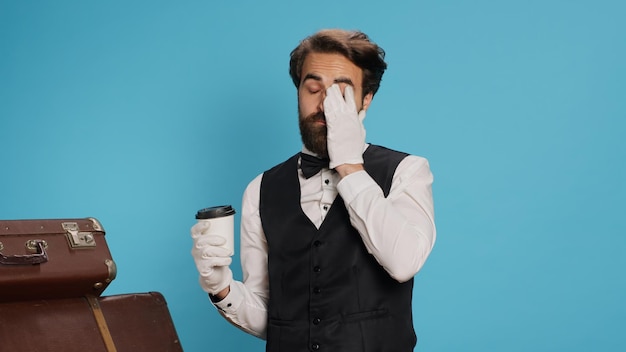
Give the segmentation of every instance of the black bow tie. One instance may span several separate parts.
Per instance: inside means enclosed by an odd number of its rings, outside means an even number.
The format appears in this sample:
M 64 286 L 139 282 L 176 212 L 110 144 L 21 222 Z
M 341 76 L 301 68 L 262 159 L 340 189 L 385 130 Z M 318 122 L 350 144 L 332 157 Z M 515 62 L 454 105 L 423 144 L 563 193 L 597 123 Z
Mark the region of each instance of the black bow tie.
M 302 171 L 305 178 L 309 178 L 319 173 L 321 169 L 325 167 L 327 168 L 329 164 L 329 159 L 327 158 L 322 159 L 305 153 L 300 153 L 301 163 L 300 167 Z

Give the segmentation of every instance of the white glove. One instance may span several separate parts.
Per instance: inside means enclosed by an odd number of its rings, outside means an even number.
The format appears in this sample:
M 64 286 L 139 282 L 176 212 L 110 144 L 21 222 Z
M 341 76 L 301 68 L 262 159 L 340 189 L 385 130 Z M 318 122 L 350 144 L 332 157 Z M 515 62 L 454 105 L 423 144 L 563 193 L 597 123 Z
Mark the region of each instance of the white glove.
M 365 131 L 363 123 L 365 116 L 365 111 L 357 112 L 353 89 L 349 84 L 345 88 L 345 100 L 338 84 L 334 84 L 326 90 L 328 91 L 324 100 L 324 113 L 326 118 L 327 130 L 327 145 L 330 162 L 328 167 L 331 169 L 343 164 L 363 164 L 363 154 L 365 143 Z
M 191 253 L 194 259 L 199 275 L 199 281 L 200 285 L 204 291 L 212 295 L 219 293 L 230 285 L 232 281 L 232 272 L 229 267 L 232 261 L 227 249 L 220 247 L 225 244 L 226 240 L 220 236 L 207 235 L 207 231 L 210 225 L 210 222 L 197 222 L 191 229 L 191 234 L 193 241 L 193 246 Z

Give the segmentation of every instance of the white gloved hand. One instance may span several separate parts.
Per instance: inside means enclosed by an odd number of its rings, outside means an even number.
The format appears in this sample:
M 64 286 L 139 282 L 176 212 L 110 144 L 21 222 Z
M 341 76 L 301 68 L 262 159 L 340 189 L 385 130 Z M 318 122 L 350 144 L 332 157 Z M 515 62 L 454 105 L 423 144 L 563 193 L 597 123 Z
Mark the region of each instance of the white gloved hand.
M 345 88 L 345 100 L 338 84 L 334 84 L 327 89 L 326 96 L 324 100 L 324 113 L 326 118 L 327 130 L 327 145 L 330 162 L 328 167 L 331 169 L 343 164 L 363 164 L 363 154 L 365 143 L 365 129 L 363 123 L 365 116 L 365 111 L 357 112 L 353 89 L 349 84 Z
M 232 281 L 232 272 L 229 267 L 232 261 L 227 249 L 220 247 L 225 244 L 226 240 L 224 238 L 206 234 L 211 223 L 207 222 L 197 222 L 191 229 L 191 234 L 193 241 L 193 246 L 191 253 L 194 259 L 199 275 L 199 281 L 200 285 L 204 291 L 212 295 L 219 293 L 230 285 Z

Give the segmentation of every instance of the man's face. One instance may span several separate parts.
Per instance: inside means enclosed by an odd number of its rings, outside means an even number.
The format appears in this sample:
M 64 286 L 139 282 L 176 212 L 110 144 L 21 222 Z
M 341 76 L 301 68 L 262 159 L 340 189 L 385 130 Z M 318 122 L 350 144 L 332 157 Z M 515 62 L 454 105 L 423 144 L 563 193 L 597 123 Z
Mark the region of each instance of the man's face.
M 328 157 L 326 141 L 327 130 L 326 126 L 323 103 L 326 96 L 326 89 L 336 82 L 340 86 L 342 93 L 347 85 L 353 86 L 354 94 L 357 111 L 368 108 L 373 96 L 370 92 L 363 99 L 362 84 L 362 70 L 342 55 L 325 53 L 311 53 L 306 56 L 302 69 L 300 85 L 298 91 L 298 103 L 300 131 L 304 145 L 311 151 L 323 157 Z

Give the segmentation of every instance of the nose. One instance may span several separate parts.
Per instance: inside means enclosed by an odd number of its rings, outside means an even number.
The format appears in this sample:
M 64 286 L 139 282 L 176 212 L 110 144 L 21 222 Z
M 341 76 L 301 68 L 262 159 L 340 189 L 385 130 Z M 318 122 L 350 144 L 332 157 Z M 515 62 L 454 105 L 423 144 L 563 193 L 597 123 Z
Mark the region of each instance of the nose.
M 324 110 L 324 100 L 325 100 L 327 95 L 326 90 L 327 89 L 323 89 L 319 95 L 318 109 L 323 112 Z

